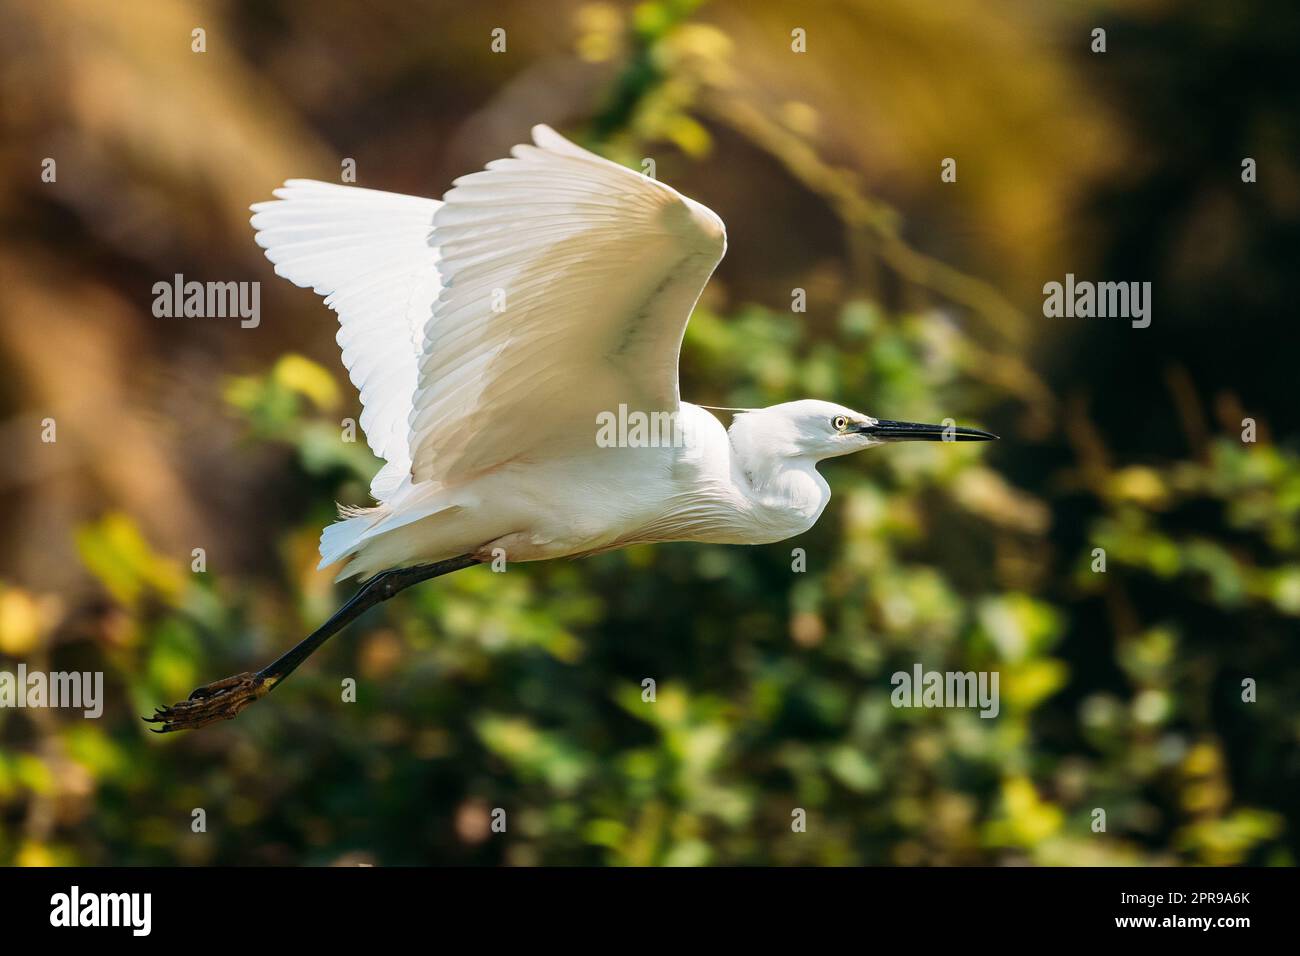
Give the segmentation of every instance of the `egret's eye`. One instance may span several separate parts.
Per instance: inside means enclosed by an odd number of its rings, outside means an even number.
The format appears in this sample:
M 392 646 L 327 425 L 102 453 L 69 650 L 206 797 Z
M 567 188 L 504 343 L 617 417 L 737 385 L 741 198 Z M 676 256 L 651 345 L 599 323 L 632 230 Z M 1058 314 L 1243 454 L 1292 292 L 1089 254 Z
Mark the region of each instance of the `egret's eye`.
M 846 416 L 836 416 L 832 421 L 833 427 L 838 431 L 843 431 L 847 426 L 848 422 Z

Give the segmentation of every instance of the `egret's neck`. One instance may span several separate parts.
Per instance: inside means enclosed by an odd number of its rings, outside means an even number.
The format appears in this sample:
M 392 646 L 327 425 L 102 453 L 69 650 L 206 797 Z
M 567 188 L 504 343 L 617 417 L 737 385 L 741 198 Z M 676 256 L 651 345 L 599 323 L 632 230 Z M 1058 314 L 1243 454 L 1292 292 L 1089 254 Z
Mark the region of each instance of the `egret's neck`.
M 815 463 L 807 459 L 786 459 L 766 467 L 762 466 L 746 471 L 752 496 L 760 503 L 769 507 L 787 509 L 793 514 L 815 521 L 831 496 L 829 486 L 816 469 Z
M 749 496 L 762 506 L 785 511 L 810 525 L 820 514 L 830 496 L 829 486 L 816 469 L 816 461 L 777 434 L 773 434 L 760 427 L 757 421 L 746 423 L 743 417 L 735 422 L 729 432 L 735 469 L 743 476 Z

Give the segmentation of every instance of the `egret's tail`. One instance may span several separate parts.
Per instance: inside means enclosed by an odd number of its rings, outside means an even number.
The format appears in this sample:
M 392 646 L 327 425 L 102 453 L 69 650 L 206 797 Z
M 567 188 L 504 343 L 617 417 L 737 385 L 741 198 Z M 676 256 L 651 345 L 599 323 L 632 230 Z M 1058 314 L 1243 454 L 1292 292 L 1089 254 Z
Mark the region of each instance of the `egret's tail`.
M 448 535 L 447 521 L 465 512 L 461 506 L 450 504 L 428 504 L 422 507 L 416 501 L 396 511 L 384 504 L 373 508 L 341 508 L 339 521 L 326 527 L 320 537 L 321 569 L 351 557 L 336 577 L 340 581 L 353 576 L 365 579 L 384 570 L 444 560 L 480 543 L 483 537 L 470 530 L 467 544 L 454 534 Z
M 326 527 L 322 532 L 319 545 L 321 560 L 318 570 L 332 565 L 353 554 L 360 546 L 365 534 L 375 523 L 376 515 L 370 513 L 350 514 L 345 513 L 340 520 Z

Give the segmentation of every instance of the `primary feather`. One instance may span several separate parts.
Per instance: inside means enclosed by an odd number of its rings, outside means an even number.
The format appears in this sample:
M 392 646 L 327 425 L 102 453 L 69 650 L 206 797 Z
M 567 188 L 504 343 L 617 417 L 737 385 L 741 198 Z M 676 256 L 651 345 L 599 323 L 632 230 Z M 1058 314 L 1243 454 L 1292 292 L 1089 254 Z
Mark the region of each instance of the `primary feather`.
M 431 242 L 434 215 L 441 205 L 439 201 L 307 180 L 290 180 L 273 193 L 279 199 L 252 205 L 255 238 L 280 275 L 325 297 L 325 303 L 340 315 L 337 338 L 351 381 L 359 390 L 363 408 L 360 423 L 371 449 L 387 463 L 372 482 L 371 493 L 380 502 L 391 496 L 411 467 L 409 427 L 422 343 L 441 284 L 436 247 Z

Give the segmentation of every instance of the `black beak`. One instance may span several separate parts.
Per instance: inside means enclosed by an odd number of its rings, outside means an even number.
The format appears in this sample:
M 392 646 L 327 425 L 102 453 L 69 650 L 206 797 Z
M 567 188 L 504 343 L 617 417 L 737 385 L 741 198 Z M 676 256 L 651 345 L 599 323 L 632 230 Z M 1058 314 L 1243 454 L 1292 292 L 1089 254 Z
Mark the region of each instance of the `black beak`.
M 873 424 L 865 424 L 858 427 L 858 431 L 884 441 L 978 441 L 997 440 L 999 436 L 977 429 L 953 425 L 928 424 L 885 420 L 878 420 Z

